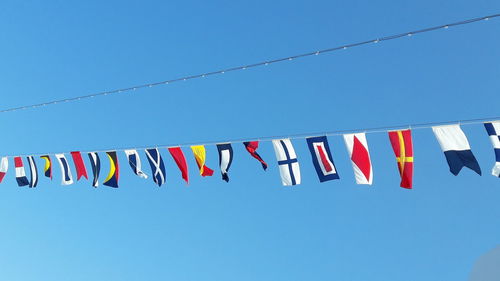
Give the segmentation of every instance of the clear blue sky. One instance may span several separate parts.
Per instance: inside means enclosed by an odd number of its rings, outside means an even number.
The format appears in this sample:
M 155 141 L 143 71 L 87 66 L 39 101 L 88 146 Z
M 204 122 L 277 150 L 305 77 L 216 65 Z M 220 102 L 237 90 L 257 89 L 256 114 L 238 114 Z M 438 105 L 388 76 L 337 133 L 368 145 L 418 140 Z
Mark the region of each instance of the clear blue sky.
M 374 167 L 374 186 L 355 186 L 352 169 L 341 137 L 330 137 L 331 147 L 341 180 L 319 184 L 304 140 L 293 141 L 302 169 L 303 184 L 292 188 L 282 187 L 271 143 L 261 143 L 260 155 L 271 165 L 266 173 L 239 143 L 234 145 L 235 156 L 228 185 L 218 175 L 216 147 L 208 147 L 208 166 L 217 170 L 212 178 L 198 177 L 192 155 L 187 154 L 192 183 L 186 188 L 167 150 L 162 150 L 167 170 L 167 185 L 158 189 L 152 181 L 135 177 L 120 152 L 121 176 L 119 189 L 106 187 L 92 188 L 89 180 L 62 187 L 57 165 L 53 183 L 42 177 L 36 189 L 20 188 L 15 185 L 12 160 L 7 179 L 0 186 L 0 274 L 2 280 L 119 280 L 234 281 L 351 280 L 355 281 L 420 280 L 466 280 L 476 259 L 500 243 L 500 181 L 489 174 L 494 161 L 493 150 L 482 125 L 463 126 L 484 173 L 481 177 L 466 169 L 457 178 L 451 174 L 431 130 L 414 131 L 415 167 L 414 190 L 399 189 L 399 176 L 387 134 L 371 134 L 367 136 Z M 28 110 L 0 114 L 2 127 L 1 154 L 21 154 L 206 141 L 484 117 L 499 115 L 500 20 L 493 20 L 276 65 L 123 94 Z M 1 107 L 6 108 L 134 85 L 279 57 L 499 12 L 499 1 L 422 1 L 125 1 L 3 1 L 0 5 Z M 102 181 L 108 168 L 104 163 Z

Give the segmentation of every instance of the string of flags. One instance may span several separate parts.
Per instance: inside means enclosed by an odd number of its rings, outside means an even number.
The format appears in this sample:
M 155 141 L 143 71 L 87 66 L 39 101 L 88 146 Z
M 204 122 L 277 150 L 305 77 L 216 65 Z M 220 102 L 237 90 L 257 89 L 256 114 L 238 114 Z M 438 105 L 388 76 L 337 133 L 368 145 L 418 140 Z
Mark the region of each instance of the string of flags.
M 459 124 L 432 126 L 432 130 L 443 152 L 451 173 L 456 176 L 465 166 L 480 175 L 482 174 L 480 166 L 472 151 L 467 138 Z M 343 134 L 343 138 L 351 161 L 356 184 L 371 185 L 374 177 L 366 132 Z M 412 129 L 388 130 L 388 136 L 395 155 L 398 170 L 401 178 L 400 187 L 412 189 L 414 161 L 412 135 Z M 323 182 L 340 179 L 333 158 L 326 135 L 322 136 L 304 137 L 319 181 Z M 287 187 L 301 184 L 301 174 L 299 162 L 293 145 L 290 138 L 271 139 L 279 169 L 282 184 Z M 34 154 L 26 157 L 30 174 L 29 180 L 26 173 L 22 156 L 14 156 L 15 175 L 18 186 L 36 187 L 39 181 L 38 172 Z M 166 172 L 163 158 L 158 147 L 144 149 L 144 152 L 150 165 L 151 177 L 156 185 L 161 186 L 166 183 Z M 483 123 L 494 149 L 495 157 L 495 163 L 491 171 L 492 175 L 500 178 L 500 120 Z M 232 142 L 216 143 L 219 159 L 219 167 L 222 180 L 229 182 L 229 171 L 234 157 Z M 109 170 L 102 184 L 114 188 L 119 187 L 120 167 L 116 150 L 105 151 L 109 164 Z M 190 145 L 201 177 L 213 176 L 214 171 L 207 166 L 205 145 Z M 188 184 L 189 180 L 188 166 L 184 152 L 180 146 L 167 147 L 172 158 L 176 164 L 184 181 Z M 70 165 L 65 153 L 56 153 L 52 156 L 57 159 L 60 169 L 62 185 L 70 185 L 75 182 Z M 149 177 L 142 169 L 141 157 L 136 149 L 125 149 L 123 151 L 134 174 L 141 178 L 145 179 Z M 76 181 L 90 178 L 80 150 L 70 152 L 76 176 Z M 87 152 L 90 164 L 91 180 L 93 187 L 98 187 L 101 167 L 99 152 Z M 258 153 L 259 141 L 242 142 L 249 154 L 259 162 L 265 171 L 269 165 Z M 53 164 L 51 155 L 45 154 L 39 157 L 44 160 L 43 172 L 44 176 L 52 180 L 53 176 Z M 9 167 L 8 156 L 0 158 L 0 184 L 4 179 Z

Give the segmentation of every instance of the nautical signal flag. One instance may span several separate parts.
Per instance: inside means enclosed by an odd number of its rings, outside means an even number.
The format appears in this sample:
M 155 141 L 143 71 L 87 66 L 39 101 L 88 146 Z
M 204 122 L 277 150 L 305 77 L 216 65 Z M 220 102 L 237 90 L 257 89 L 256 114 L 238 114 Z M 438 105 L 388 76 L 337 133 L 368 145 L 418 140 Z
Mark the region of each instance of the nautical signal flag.
M 100 159 L 97 152 L 89 152 L 88 155 L 91 165 L 93 176 L 93 181 L 92 186 L 94 187 L 98 187 L 98 180 L 100 172 Z
M 488 122 L 484 123 L 484 125 L 491 141 L 494 148 L 495 156 L 496 161 L 494 166 L 492 169 L 492 175 L 498 177 L 500 177 L 500 121 L 495 121 L 491 122 Z
M 272 141 L 279 167 L 282 183 L 284 186 L 288 186 L 297 185 L 301 183 L 301 178 L 300 169 L 296 154 L 292 144 L 289 139 L 277 139 Z
M 306 139 L 307 143 L 312 159 L 312 161 L 319 179 L 321 183 L 322 182 L 336 179 L 340 179 L 332 157 L 326 136 L 320 136 L 318 137 L 310 137 Z
M 30 170 L 30 178 L 29 187 L 36 187 L 38 182 L 38 174 L 36 164 L 33 156 L 28 156 L 27 159 L 29 164 Z
M 117 156 L 116 151 L 107 151 L 106 153 L 108 157 L 110 165 L 110 170 L 106 179 L 104 180 L 103 185 L 109 186 L 111 187 L 118 188 L 119 176 L 119 165 Z
M 206 158 L 206 154 L 205 147 L 202 145 L 193 145 L 195 146 L 191 146 L 195 159 L 200 171 L 200 175 L 204 177 L 207 176 L 212 176 L 213 174 L 213 170 L 209 168 L 205 165 Z
M 398 168 L 401 178 L 400 186 L 404 188 L 412 189 L 412 183 L 414 163 L 411 130 L 407 130 L 403 130 L 393 131 L 388 132 L 390 141 L 397 160 Z
M 152 148 L 150 149 L 146 149 L 145 152 L 149 162 L 151 169 L 152 176 L 155 183 L 159 186 L 160 186 L 166 182 L 166 173 L 163 161 L 160 153 L 158 149 L 156 148 Z
M 343 135 L 346 146 L 351 160 L 357 184 L 366 184 L 371 185 L 373 181 L 373 170 L 372 166 L 365 133 L 358 133 L 354 134 L 347 134 Z
M 64 185 L 69 185 L 73 184 L 72 174 L 67 161 L 64 154 L 55 154 L 55 156 L 59 163 L 61 171 L 61 184 Z
M 8 170 L 8 158 L 6 157 L 2 157 L 0 161 L 0 183 L 2 182 Z
M 142 178 L 147 179 L 148 177 L 142 170 L 142 166 L 140 157 L 137 151 L 135 150 L 124 150 L 125 155 L 126 154 L 129 164 L 133 171 L 136 175 Z
M 225 143 L 223 144 L 218 144 L 216 145 L 218 150 L 219 156 L 219 164 L 222 176 L 222 179 L 227 182 L 229 181 L 228 172 L 233 160 L 233 151 L 232 147 L 230 143 Z
M 481 176 L 481 169 L 476 159 L 471 150 L 468 140 L 459 125 L 448 125 L 444 126 L 439 126 L 431 127 L 447 160 L 450 170 L 456 177 L 464 166 L 469 168 Z
M 18 186 L 24 186 L 29 185 L 29 182 L 26 176 L 23 162 L 21 157 L 15 157 L 14 159 L 15 169 L 16 179 Z
M 250 154 L 253 157 L 258 160 L 261 164 L 264 170 L 266 170 L 268 166 L 267 164 L 261 157 L 257 152 L 258 146 L 259 146 L 259 142 L 257 141 L 252 141 L 248 142 L 245 142 L 243 143 L 246 149 Z
M 82 176 L 85 177 L 87 180 L 88 178 L 88 177 L 84 162 L 83 161 L 81 154 L 79 151 L 72 151 L 71 153 L 77 174 L 77 182 Z
M 169 147 L 168 150 L 175 162 L 181 172 L 182 177 L 185 181 L 187 185 L 189 182 L 188 167 L 186 159 L 180 147 Z
M 52 164 L 51 159 L 49 155 L 44 155 L 40 156 L 40 158 L 45 160 L 44 171 L 44 175 L 52 180 Z

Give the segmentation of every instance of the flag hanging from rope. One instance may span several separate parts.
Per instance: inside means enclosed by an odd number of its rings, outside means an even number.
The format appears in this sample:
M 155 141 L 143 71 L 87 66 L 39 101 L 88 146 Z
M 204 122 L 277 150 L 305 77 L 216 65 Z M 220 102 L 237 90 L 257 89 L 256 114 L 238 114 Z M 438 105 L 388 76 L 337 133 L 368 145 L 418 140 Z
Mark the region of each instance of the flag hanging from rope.
M 78 151 L 72 151 L 71 154 L 75 167 L 77 174 L 77 181 L 79 181 L 79 180 L 82 176 L 88 179 L 87 171 L 80 152 Z
M 288 186 L 297 185 L 301 183 L 301 178 L 300 169 L 296 154 L 292 144 L 289 139 L 277 139 L 272 141 L 279 167 L 282 183 L 284 186 Z
M 498 177 L 500 177 L 500 121 L 491 121 L 493 122 L 488 122 L 484 123 L 484 125 L 491 141 L 494 148 L 495 158 L 496 161 L 494 166 L 492 169 L 492 175 Z
M 212 176 L 213 174 L 213 170 L 209 168 L 205 165 L 206 157 L 206 155 L 205 146 L 201 145 L 194 145 L 196 146 L 191 146 L 195 159 L 200 171 L 200 175 L 204 177 L 207 176 Z
M 468 140 L 459 125 L 448 125 L 444 126 L 439 126 L 431 127 L 447 160 L 450 170 L 456 177 L 464 166 L 474 171 L 481 176 L 481 170 L 478 162 L 472 152 Z
M 89 152 L 88 155 L 91 165 L 93 175 L 93 179 L 92 186 L 94 187 L 98 187 L 98 180 L 100 172 L 100 159 L 98 153 L 94 152 Z
M 166 174 L 164 164 L 160 153 L 158 149 L 156 148 L 152 148 L 150 149 L 146 149 L 145 152 L 149 162 L 151 169 L 152 176 L 155 183 L 159 186 L 160 186 L 165 183 L 166 179 Z
M 248 142 L 245 142 L 243 143 L 246 149 L 250 154 L 253 157 L 258 160 L 261 164 L 264 170 L 266 170 L 268 165 L 267 164 L 256 151 L 257 151 L 259 145 L 259 141 L 252 141 Z
M 29 185 L 29 182 L 26 176 L 23 162 L 21 157 L 15 157 L 14 160 L 15 165 L 15 169 L 16 179 L 18 186 L 24 186 Z
M 346 146 L 351 160 L 357 184 L 366 184 L 371 185 L 373 180 L 373 171 L 369 152 L 365 133 L 358 133 L 354 134 L 347 134 L 343 135 Z
M 326 136 L 321 136 L 317 137 L 310 137 L 306 139 L 308 146 L 316 172 L 321 183 L 322 182 L 331 180 L 340 179 L 336 168 L 329 148 L 328 141 Z
M 186 159 L 180 147 L 169 147 L 168 150 L 175 162 L 181 172 L 182 177 L 185 181 L 187 185 L 189 182 L 188 168 Z
M 61 184 L 64 185 L 69 185 L 73 184 L 72 174 L 67 161 L 64 154 L 55 154 L 55 156 L 59 163 L 61 171 Z
M 30 178 L 29 187 L 36 187 L 38 182 L 38 174 L 36 164 L 33 156 L 28 156 L 27 159 L 29 164 L 30 170 Z
M 2 157 L 0 161 L 0 183 L 2 182 L 8 170 L 8 158 L 6 157 Z
M 133 171 L 136 175 L 142 178 L 147 179 L 148 177 L 142 170 L 142 166 L 140 157 L 137 151 L 135 150 L 124 150 L 125 155 L 126 154 L 129 164 Z
M 227 182 L 229 181 L 228 171 L 232 163 L 233 159 L 233 151 L 232 147 L 230 143 L 226 143 L 222 144 L 218 144 L 216 145 L 218 150 L 219 156 L 219 164 L 222 176 L 222 179 Z
M 44 155 L 40 156 L 40 158 L 45 160 L 44 171 L 44 175 L 52 180 L 52 163 L 51 159 L 49 155 Z
M 411 189 L 412 187 L 412 183 L 414 163 L 411 130 L 404 130 L 392 131 L 388 132 L 389 137 L 393 150 L 395 154 L 401 179 L 400 185 L 401 187 Z
M 116 151 L 107 151 L 106 153 L 108 157 L 110 165 L 110 170 L 106 179 L 104 180 L 103 185 L 109 186 L 111 187 L 118 188 L 119 176 L 119 164 L 117 156 Z

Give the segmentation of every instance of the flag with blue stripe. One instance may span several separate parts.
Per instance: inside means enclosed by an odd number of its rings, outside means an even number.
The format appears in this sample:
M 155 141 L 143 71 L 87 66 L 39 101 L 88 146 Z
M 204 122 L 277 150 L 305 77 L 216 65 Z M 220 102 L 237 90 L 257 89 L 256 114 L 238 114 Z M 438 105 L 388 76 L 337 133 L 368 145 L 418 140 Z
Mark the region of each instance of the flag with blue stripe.
M 494 166 L 492 169 L 492 175 L 497 176 L 495 177 L 500 177 L 500 121 L 491 121 L 493 122 L 488 122 L 484 123 L 484 125 L 494 148 L 495 155 L 496 161 Z
M 301 183 L 301 178 L 300 169 L 296 154 L 292 144 L 289 139 L 277 139 L 272 141 L 279 167 L 282 183 L 284 186 L 288 186 L 297 185 Z

